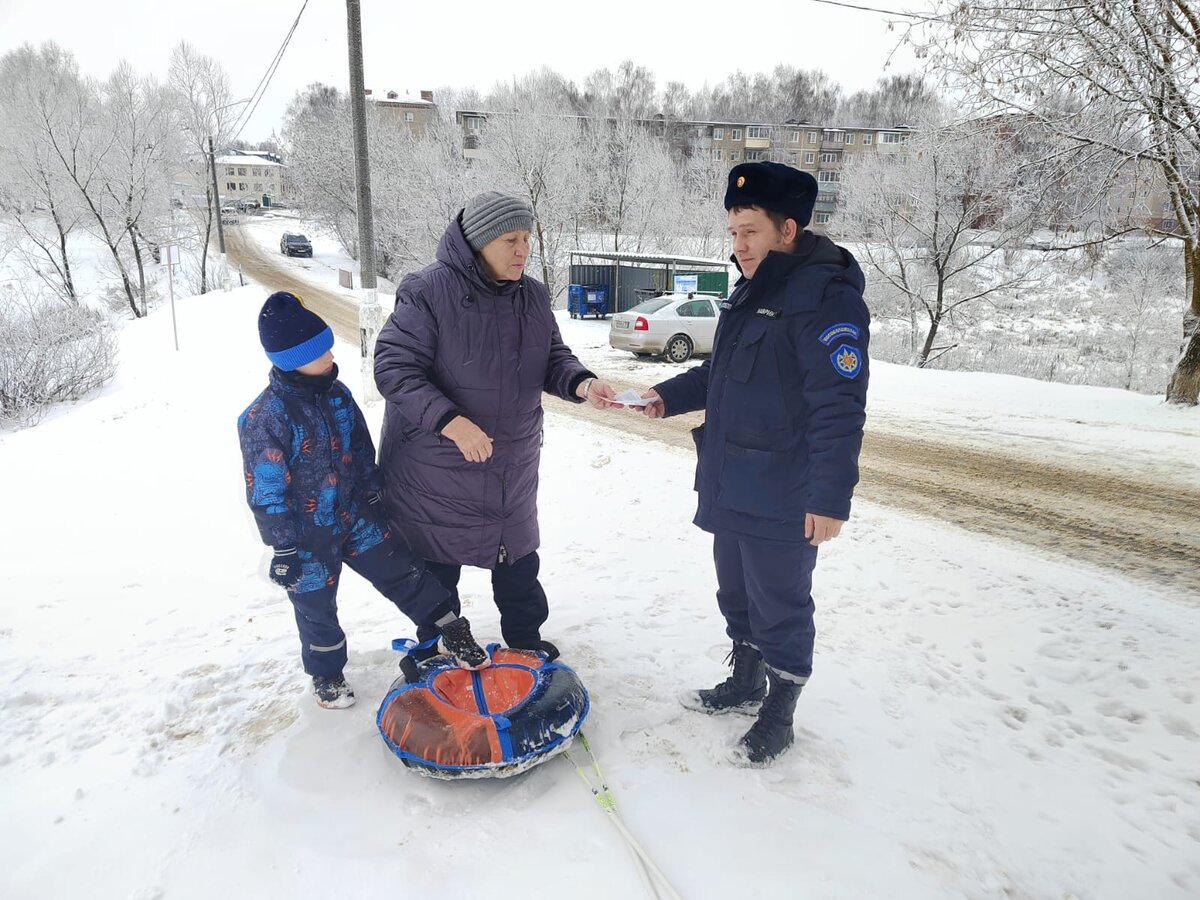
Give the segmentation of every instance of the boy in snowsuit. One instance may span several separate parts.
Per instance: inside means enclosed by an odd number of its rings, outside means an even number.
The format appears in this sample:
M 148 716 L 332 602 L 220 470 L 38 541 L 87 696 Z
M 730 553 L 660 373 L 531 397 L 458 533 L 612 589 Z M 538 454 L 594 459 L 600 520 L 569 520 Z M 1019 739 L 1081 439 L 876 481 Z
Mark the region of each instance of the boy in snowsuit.
M 489 658 L 473 639 L 467 619 L 456 616 L 446 591 L 399 536 L 392 534 L 381 507 L 382 478 L 375 461 L 375 448 L 361 412 L 346 386 L 338 380 L 332 352 L 333 331 L 294 294 L 280 291 L 269 296 L 258 317 L 260 340 L 272 365 L 268 386 L 237 419 L 244 464 L 247 498 L 264 542 L 274 548 L 268 577 L 288 591 L 299 631 L 303 668 L 311 677 L 318 704 L 325 708 L 345 708 L 354 704 L 354 696 L 342 673 L 347 660 L 346 637 L 337 620 L 336 594 L 343 562 L 366 579 L 417 625 L 441 631 L 440 647 L 466 669 L 486 666 Z

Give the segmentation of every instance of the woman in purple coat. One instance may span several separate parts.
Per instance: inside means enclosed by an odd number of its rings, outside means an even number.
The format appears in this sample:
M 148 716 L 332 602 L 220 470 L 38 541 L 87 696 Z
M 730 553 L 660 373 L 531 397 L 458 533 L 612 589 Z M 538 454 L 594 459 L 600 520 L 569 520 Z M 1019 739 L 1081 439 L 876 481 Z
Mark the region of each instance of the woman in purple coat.
M 546 287 L 524 273 L 534 213 L 525 199 L 487 191 L 471 199 L 445 230 L 433 264 L 404 278 L 397 290 L 395 309 L 380 334 L 375 353 L 375 378 L 387 405 L 379 459 L 386 478 L 386 505 L 401 533 L 450 593 L 456 613 L 461 611 L 457 587 L 463 564 L 490 569 L 503 637 L 508 646 L 559 653 L 539 632 L 548 615 L 547 598 L 539 582 L 537 491 L 543 421 L 542 392 L 603 409 L 615 397 L 612 388 L 589 372 L 562 342 Z M 435 636 L 418 630 L 421 641 Z

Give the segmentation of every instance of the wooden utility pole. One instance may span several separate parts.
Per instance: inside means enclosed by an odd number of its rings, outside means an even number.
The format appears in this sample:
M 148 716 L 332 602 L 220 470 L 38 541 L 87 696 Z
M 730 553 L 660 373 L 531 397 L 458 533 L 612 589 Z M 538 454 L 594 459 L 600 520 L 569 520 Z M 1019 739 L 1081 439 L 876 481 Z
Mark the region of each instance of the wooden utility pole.
M 360 6 L 359 0 L 347 0 L 347 14 L 351 103 L 355 160 L 360 278 L 360 301 L 359 314 L 363 385 L 363 392 L 368 403 L 380 399 L 374 377 L 374 349 L 381 322 L 381 312 L 376 292 L 375 253 L 366 122 Z

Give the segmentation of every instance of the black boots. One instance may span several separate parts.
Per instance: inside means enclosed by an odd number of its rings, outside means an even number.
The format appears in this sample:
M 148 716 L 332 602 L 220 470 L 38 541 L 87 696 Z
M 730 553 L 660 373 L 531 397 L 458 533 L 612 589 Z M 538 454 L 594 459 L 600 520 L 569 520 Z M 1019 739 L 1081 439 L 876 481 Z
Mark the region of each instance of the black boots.
M 732 650 L 725 660 L 731 664 L 732 672 L 727 679 L 713 688 L 688 692 L 681 697 L 683 704 L 689 708 L 711 714 L 719 714 L 734 711 L 751 714 L 757 710 L 760 702 L 767 693 L 767 680 L 765 664 L 758 650 L 746 643 L 734 642 Z
M 354 693 L 347 684 L 342 673 L 332 676 L 325 677 L 319 676 L 312 676 L 313 692 L 317 699 L 318 705 L 327 709 L 338 709 L 347 708 L 354 705 L 355 701 Z
M 760 708 L 756 722 L 741 739 L 738 748 L 738 754 L 747 764 L 760 765 L 769 763 L 791 746 L 794 738 L 793 729 L 793 718 L 795 707 L 803 686 L 793 681 L 785 680 L 772 669 L 768 669 L 769 691 Z
M 473 637 L 468 619 L 460 617 L 453 621 L 441 626 L 441 636 L 438 646 L 442 653 L 453 657 L 457 665 L 461 668 L 474 670 L 483 668 L 490 665 L 490 658 L 484 649 L 480 647 Z

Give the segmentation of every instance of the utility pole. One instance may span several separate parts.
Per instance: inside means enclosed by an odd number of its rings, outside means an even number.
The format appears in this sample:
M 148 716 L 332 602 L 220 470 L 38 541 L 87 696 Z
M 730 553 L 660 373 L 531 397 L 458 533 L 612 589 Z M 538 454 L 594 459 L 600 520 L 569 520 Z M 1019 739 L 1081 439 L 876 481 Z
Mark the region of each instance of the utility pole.
M 210 170 L 212 183 L 213 199 L 216 210 L 216 217 L 219 242 L 221 281 L 223 290 L 229 291 L 228 272 L 226 258 L 226 250 L 223 230 L 221 206 L 215 164 L 215 154 L 213 137 L 209 135 L 208 140 L 210 155 Z
M 379 400 L 380 396 L 374 379 L 374 349 L 381 322 L 381 312 L 376 291 L 375 252 L 366 123 L 360 5 L 360 0 L 346 0 L 349 53 L 350 88 L 355 158 L 360 274 L 360 296 L 359 315 L 363 386 L 363 393 L 368 403 Z

